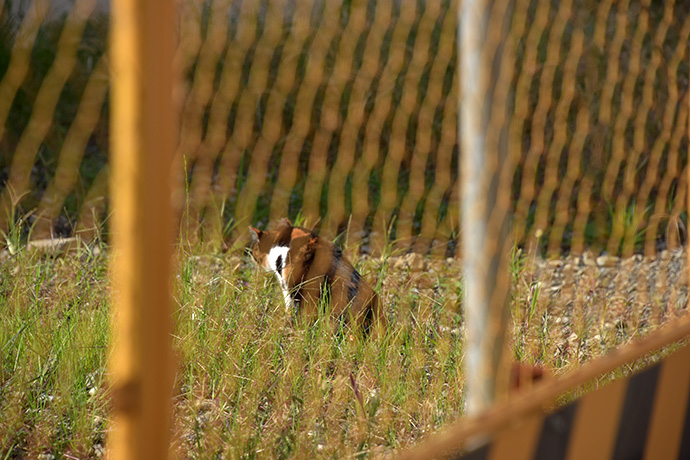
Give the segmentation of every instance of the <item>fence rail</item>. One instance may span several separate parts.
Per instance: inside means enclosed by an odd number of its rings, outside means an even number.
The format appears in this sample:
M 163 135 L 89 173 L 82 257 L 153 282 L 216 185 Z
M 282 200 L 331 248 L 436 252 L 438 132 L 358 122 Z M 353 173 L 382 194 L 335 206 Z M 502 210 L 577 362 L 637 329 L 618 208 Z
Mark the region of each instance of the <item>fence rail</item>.
M 503 458 L 508 451 L 520 458 L 566 458 L 570 459 L 646 457 L 684 458 L 690 448 L 687 437 L 690 428 L 688 406 L 690 386 L 687 369 L 690 350 L 686 344 L 639 374 L 615 380 L 584 395 L 573 403 L 554 411 L 550 406 L 557 396 L 621 365 L 635 360 L 659 348 L 687 338 L 690 327 L 690 316 L 686 315 L 641 339 L 630 343 L 559 378 L 536 384 L 532 390 L 496 404 L 481 414 L 461 419 L 438 434 L 432 435 L 398 457 L 402 460 L 446 458 L 453 454 L 458 458 Z M 457 455 L 464 449 L 470 451 L 467 455 Z M 546 412 L 555 412 L 547 417 Z
M 457 1 L 398 2 L 297 0 L 293 1 L 180 1 L 175 64 L 179 82 L 175 95 L 181 113 L 176 200 L 183 236 L 193 241 L 242 241 L 244 223 L 265 223 L 285 215 L 301 217 L 330 238 L 347 229 L 348 240 L 379 251 L 391 240 L 396 248 L 437 255 L 453 255 L 459 231 L 457 96 Z M 648 0 L 614 2 L 513 0 L 492 3 L 492 27 L 501 27 L 503 7 L 519 18 L 504 26 L 514 52 L 494 64 L 504 70 L 507 91 L 494 95 L 494 103 L 508 107 L 508 149 L 513 178 L 511 197 L 515 243 L 552 255 L 589 250 L 623 256 L 677 246 L 685 237 L 685 186 L 687 181 L 688 55 L 690 8 L 683 2 L 652 3 Z M 78 0 L 64 19 L 52 17 L 48 0 L 35 0 L 22 16 L 5 7 L 0 38 L 0 184 L 0 230 L 9 235 L 21 216 L 34 220 L 33 237 L 107 234 L 108 197 L 102 185 L 107 175 L 108 103 L 107 15 L 90 0 Z

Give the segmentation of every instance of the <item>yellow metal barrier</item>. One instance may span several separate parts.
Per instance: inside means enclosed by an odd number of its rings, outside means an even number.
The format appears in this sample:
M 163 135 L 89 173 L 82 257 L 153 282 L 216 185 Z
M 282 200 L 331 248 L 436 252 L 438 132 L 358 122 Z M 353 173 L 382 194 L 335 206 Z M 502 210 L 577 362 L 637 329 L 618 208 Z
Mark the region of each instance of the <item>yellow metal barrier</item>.
M 114 210 L 112 236 L 113 243 L 112 266 L 114 286 L 113 332 L 110 371 L 112 394 L 112 422 L 108 446 L 112 460 L 166 459 L 169 445 L 172 382 L 174 369 L 171 348 L 171 259 L 173 236 L 170 184 L 172 159 L 176 140 L 173 104 L 174 1 L 141 2 L 136 0 L 120 0 L 113 4 L 112 55 L 112 171 L 110 187 Z
M 690 428 L 682 419 L 690 416 L 688 404 L 690 393 L 690 346 L 686 346 L 662 361 L 661 368 L 656 366 L 638 375 L 615 381 L 608 385 L 585 395 L 572 406 L 565 406 L 554 416 L 567 419 L 567 423 L 557 419 L 546 424 L 545 409 L 551 406 L 556 398 L 563 393 L 671 343 L 690 336 L 690 316 L 686 315 L 663 328 L 587 364 L 564 376 L 535 384 L 531 391 L 526 391 L 512 399 L 498 403 L 481 413 L 464 418 L 399 455 L 398 460 L 446 458 L 451 454 L 471 450 L 467 458 L 502 458 L 501 453 L 510 452 L 514 458 L 552 458 L 585 459 L 638 458 L 644 454 L 646 458 L 680 458 L 666 453 L 680 452 L 681 446 L 690 450 L 690 443 L 684 442 L 683 428 Z M 559 446 L 558 454 L 551 451 L 544 456 L 536 456 L 538 443 Z M 639 405 L 645 405 L 639 412 L 634 409 Z M 629 401 L 623 404 L 627 390 Z M 616 445 L 621 451 L 614 456 Z

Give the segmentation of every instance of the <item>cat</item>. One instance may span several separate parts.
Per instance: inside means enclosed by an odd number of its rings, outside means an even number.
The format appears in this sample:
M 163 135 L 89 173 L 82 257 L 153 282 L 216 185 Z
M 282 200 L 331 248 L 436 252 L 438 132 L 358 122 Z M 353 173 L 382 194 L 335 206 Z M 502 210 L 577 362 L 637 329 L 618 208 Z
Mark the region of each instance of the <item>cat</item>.
M 330 312 L 335 317 L 354 320 L 356 326 L 377 335 L 385 325 L 385 318 L 379 297 L 372 287 L 367 283 L 344 256 L 341 250 L 331 242 L 304 228 L 295 226 L 286 218 L 282 218 L 273 231 L 263 231 L 250 226 L 251 240 L 251 255 L 255 262 L 266 270 L 274 273 L 279 281 L 287 312 L 296 307 L 302 317 L 317 318 L 320 300 L 326 292 L 330 300 Z

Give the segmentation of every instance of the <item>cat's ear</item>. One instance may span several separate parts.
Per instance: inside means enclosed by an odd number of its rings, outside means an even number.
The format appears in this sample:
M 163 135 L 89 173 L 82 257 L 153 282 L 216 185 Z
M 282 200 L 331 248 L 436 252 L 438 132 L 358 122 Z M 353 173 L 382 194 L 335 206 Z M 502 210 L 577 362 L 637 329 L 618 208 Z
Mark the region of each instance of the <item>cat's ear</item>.
M 282 218 L 280 224 L 281 222 L 281 226 L 283 225 L 291 227 L 293 227 L 293 225 L 290 220 L 286 217 L 284 218 Z
M 258 243 L 258 242 L 261 237 L 263 232 L 262 231 L 251 226 L 249 226 L 249 228 L 251 236 L 251 243 L 253 244 Z

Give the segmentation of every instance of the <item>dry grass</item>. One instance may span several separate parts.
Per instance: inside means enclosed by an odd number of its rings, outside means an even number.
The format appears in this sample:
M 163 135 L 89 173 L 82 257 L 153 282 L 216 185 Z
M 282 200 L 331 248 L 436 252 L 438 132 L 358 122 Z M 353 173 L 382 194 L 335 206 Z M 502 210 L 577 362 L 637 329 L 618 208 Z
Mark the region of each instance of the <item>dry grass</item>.
M 216 256 L 183 254 L 179 257 L 174 313 L 176 324 L 174 341 L 179 367 L 175 388 L 173 440 L 182 458 L 210 458 L 367 457 L 410 445 L 463 414 L 461 283 L 459 264 L 455 260 L 426 262 L 423 271 L 412 271 L 394 257 L 362 258 L 357 265 L 368 280 L 381 279 L 380 290 L 388 309 L 389 332 L 378 340 L 365 340 L 325 314 L 314 325 L 305 325 L 286 315 L 275 280 L 251 266 L 239 255 Z M 52 258 L 22 250 L 0 264 L 0 458 L 97 458 L 102 455 L 108 419 L 108 393 L 105 385 L 110 301 L 106 256 L 86 252 Z M 514 353 L 520 360 L 542 363 L 560 374 L 658 326 L 681 310 L 666 297 L 637 295 L 623 308 L 606 306 L 607 293 L 597 297 L 603 269 L 594 268 L 566 293 L 552 291 L 554 274 L 545 268 L 531 268 L 526 257 L 515 257 L 512 268 L 515 281 L 512 309 L 515 321 Z M 665 301 L 664 313 L 651 322 L 644 314 L 645 306 Z M 604 381 L 650 361 L 651 357 L 607 377 Z

